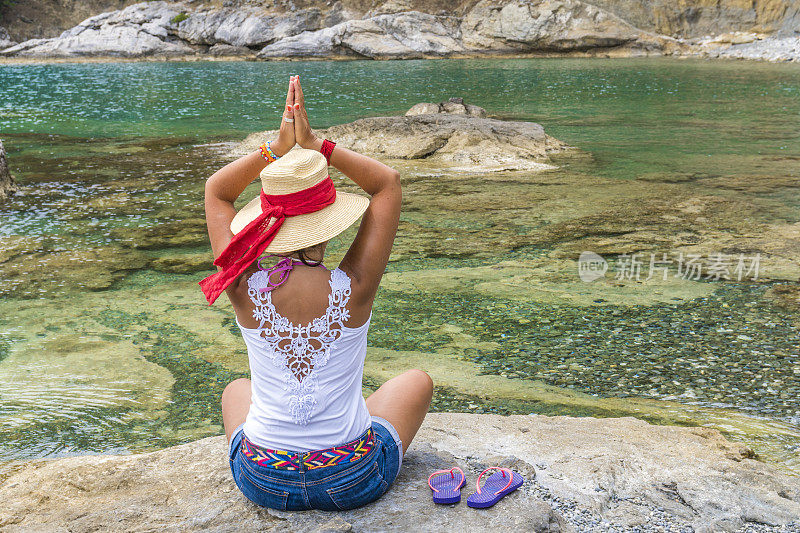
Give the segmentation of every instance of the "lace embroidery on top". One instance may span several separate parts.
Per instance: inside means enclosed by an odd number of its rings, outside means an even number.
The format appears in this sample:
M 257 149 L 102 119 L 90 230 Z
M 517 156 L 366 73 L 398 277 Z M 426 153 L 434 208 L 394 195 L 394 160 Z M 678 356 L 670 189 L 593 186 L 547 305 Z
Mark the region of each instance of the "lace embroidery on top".
M 329 303 L 325 315 L 314 319 L 306 325 L 296 325 L 278 313 L 272 302 L 271 292 L 260 292 L 269 282 L 269 273 L 260 269 L 248 278 L 248 294 L 255 307 L 253 315 L 259 322 L 260 337 L 269 345 L 273 361 L 283 372 L 284 389 L 290 393 L 289 408 L 293 422 L 300 425 L 307 425 L 316 404 L 317 371 L 326 365 L 330 356 L 330 347 L 341 335 L 344 324 L 350 316 L 346 306 L 351 294 L 350 277 L 338 268 L 331 271 Z

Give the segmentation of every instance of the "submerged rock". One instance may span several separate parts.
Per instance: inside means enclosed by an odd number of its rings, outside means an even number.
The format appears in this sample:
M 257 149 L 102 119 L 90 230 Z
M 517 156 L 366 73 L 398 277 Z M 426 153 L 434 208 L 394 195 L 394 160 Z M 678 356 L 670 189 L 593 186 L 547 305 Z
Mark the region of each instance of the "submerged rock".
M 506 121 L 484 117 L 486 112 L 482 108 L 464 103 L 460 97 L 439 104 L 417 103 L 403 116 L 365 118 L 316 132 L 319 136 L 334 139 L 343 146 L 357 151 L 387 158 L 413 160 L 425 159 L 444 168 L 477 172 L 526 169 L 539 170 L 556 168 L 549 164 L 549 155 L 569 149 L 565 144 L 547 135 L 541 125 L 532 122 Z M 270 132 L 261 132 L 249 136 L 233 151 L 237 154 L 246 153 L 255 149 Z
M 197 272 L 201 272 L 213 269 L 213 262 L 214 258 L 211 253 L 190 253 L 188 254 L 178 254 L 168 255 L 155 259 L 150 266 L 155 270 L 168 273 L 187 274 L 192 274 Z
M 157 529 L 168 531 L 205 529 L 226 530 L 264 530 L 274 528 L 292 531 L 423 531 L 432 523 L 446 524 L 448 530 L 475 531 L 495 530 L 499 519 L 510 531 L 586 531 L 605 522 L 617 528 L 645 524 L 655 518 L 669 530 L 735 531 L 746 524 L 786 525 L 800 515 L 800 480 L 782 474 L 754 459 L 748 449 L 725 440 L 717 431 L 708 429 L 656 426 L 631 418 L 607 419 L 503 415 L 429 414 L 405 457 L 401 473 L 392 488 L 378 501 L 357 510 L 335 513 L 315 511 L 293 513 L 262 509 L 252 504 L 235 488 L 228 465 L 225 438 L 218 436 L 147 454 L 123 456 L 94 456 L 16 463 L 1 488 L 0 527 L 9 532 L 67 528 L 124 530 Z M 491 509 L 477 512 L 464 504 L 438 507 L 430 502 L 430 491 L 424 481 L 431 471 L 455 465 L 463 467 L 470 481 L 463 494 L 474 492 L 471 484 L 480 471 L 491 464 L 509 467 L 525 476 L 526 483 Z
M 119 228 L 111 231 L 112 238 L 127 248 L 152 250 L 157 249 L 195 247 L 207 245 L 208 237 L 205 220 L 200 218 L 188 218 L 180 221 L 165 222 L 142 228 Z
M 133 250 L 123 250 L 106 246 L 80 250 L 64 250 L 59 245 L 59 241 L 38 236 L 23 236 L 11 235 L 0 238 L 0 297 L 11 297 L 23 299 L 48 297 L 76 290 L 98 291 L 107 289 L 133 271 L 139 270 L 147 265 L 147 258 Z
M 9 194 L 16 190 L 15 182 L 8 168 L 7 160 L 5 150 L 1 139 L 0 141 L 0 200 L 2 200 Z

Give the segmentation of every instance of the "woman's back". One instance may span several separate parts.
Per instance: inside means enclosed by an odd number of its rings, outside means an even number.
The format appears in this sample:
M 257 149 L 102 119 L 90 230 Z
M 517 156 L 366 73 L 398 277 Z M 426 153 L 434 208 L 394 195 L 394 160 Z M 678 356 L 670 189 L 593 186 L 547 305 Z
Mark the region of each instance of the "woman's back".
M 329 272 L 323 268 L 297 266 L 279 287 L 271 291 L 270 272 L 262 268 L 246 276 L 247 286 L 237 287 L 237 296 L 246 291 L 249 306 L 236 305 L 250 310 L 250 320 L 245 320 L 246 312 L 237 311 L 239 326 L 248 349 L 252 384 L 252 402 L 243 430 L 256 445 L 271 449 L 303 451 L 321 449 L 353 440 L 370 426 L 370 417 L 361 390 L 361 384 L 370 317 L 353 327 L 348 306 L 352 289 L 350 277 L 339 268 Z
M 413 369 L 387 381 L 364 400 L 361 384 L 372 305 L 387 264 L 398 225 L 402 195 L 399 173 L 381 162 L 317 137 L 310 128 L 299 79 L 292 77 L 287 95 L 286 108 L 278 138 L 216 171 L 206 183 L 205 207 L 210 240 L 219 271 L 199 282 L 210 304 L 224 291 L 231 300 L 247 347 L 252 379 L 237 379 L 226 386 L 222 396 L 223 423 L 230 443 L 229 454 L 232 477 L 244 495 L 257 504 L 282 510 L 339 510 L 356 508 L 377 499 L 389 488 L 401 468 L 403 452 L 419 428 L 430 404 L 433 388 L 429 375 Z M 323 261 L 326 242 L 362 218 L 357 233 L 338 268 L 330 272 L 291 259 Z M 327 168 L 333 165 L 370 197 L 337 190 Z M 233 204 L 254 178 L 261 177 L 261 194 L 237 210 Z M 256 261 L 265 253 L 284 257 L 268 274 Z

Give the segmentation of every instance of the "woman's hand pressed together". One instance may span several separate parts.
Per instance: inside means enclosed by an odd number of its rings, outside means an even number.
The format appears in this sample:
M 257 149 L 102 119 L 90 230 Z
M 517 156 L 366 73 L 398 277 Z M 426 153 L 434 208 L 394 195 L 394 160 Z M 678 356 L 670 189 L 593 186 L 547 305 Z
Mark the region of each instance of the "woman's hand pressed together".
M 294 86 L 298 79 L 298 76 L 291 76 L 286 99 L 286 109 L 283 114 L 283 119 L 281 122 L 278 138 L 270 143 L 272 150 L 280 157 L 292 149 L 296 143 L 295 125 L 294 118 L 295 89 Z
M 295 116 L 294 131 L 296 141 L 301 147 L 319 151 L 322 145 L 322 140 L 317 137 L 312 131 L 305 105 L 303 92 L 299 80 L 299 76 L 294 76 L 292 88 L 294 88 L 293 102 L 291 106 Z
M 214 257 L 218 257 L 234 236 L 230 230 L 230 224 L 236 213 L 234 202 L 248 185 L 259 176 L 259 174 L 268 164 L 259 149 L 230 163 L 214 173 L 205 183 L 205 208 L 207 224 Z M 294 85 L 300 82 L 297 76 L 292 76 L 290 79 L 278 137 L 269 143 L 272 151 L 279 157 L 290 151 L 296 144 L 294 115 L 296 90 Z

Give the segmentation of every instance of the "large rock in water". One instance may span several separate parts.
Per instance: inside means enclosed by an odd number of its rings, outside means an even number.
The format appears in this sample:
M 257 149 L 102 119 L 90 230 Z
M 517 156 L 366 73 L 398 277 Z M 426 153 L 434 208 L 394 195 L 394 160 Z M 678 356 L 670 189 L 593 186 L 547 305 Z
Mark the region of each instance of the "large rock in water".
M 569 149 L 564 143 L 547 135 L 541 125 L 531 122 L 506 121 L 485 117 L 485 109 L 464 103 L 460 97 L 439 104 L 427 103 L 416 104 L 403 116 L 379 117 L 366 118 L 316 131 L 317 136 L 327 137 L 344 146 L 359 152 L 390 159 L 424 159 L 445 169 L 478 172 L 508 170 L 543 170 L 555 168 L 550 163 L 549 155 Z M 234 150 L 234 154 L 244 154 L 256 149 L 264 140 L 278 132 L 261 132 L 250 135 Z
M 407 453 L 398 480 L 381 499 L 358 510 L 336 513 L 316 511 L 293 513 L 262 509 L 248 502 L 233 484 L 228 464 L 224 436 L 213 437 L 151 453 L 125 456 L 87 456 L 16 464 L 0 489 L 0 527 L 4 532 L 76 531 L 428 531 L 434 523 L 445 531 L 483 532 L 496 530 L 549 532 L 566 531 L 591 531 L 602 525 L 612 530 L 631 530 L 639 525 L 663 526 L 665 530 L 734 531 L 746 525 L 785 525 L 800 516 L 800 480 L 784 475 L 756 460 L 748 449 L 727 441 L 714 429 L 654 426 L 634 418 L 606 419 L 537 416 L 513 416 L 430 413 Z M 524 476 L 527 483 L 492 508 L 479 511 L 467 507 L 464 501 L 454 506 L 434 506 L 425 480 L 432 471 L 458 465 L 468 476 L 463 499 L 472 492 L 478 472 L 490 465 L 510 467 Z
M 4 147 L 0 139 L 0 200 L 3 200 L 10 193 L 16 190 L 15 182 L 8 168 L 7 159 Z

